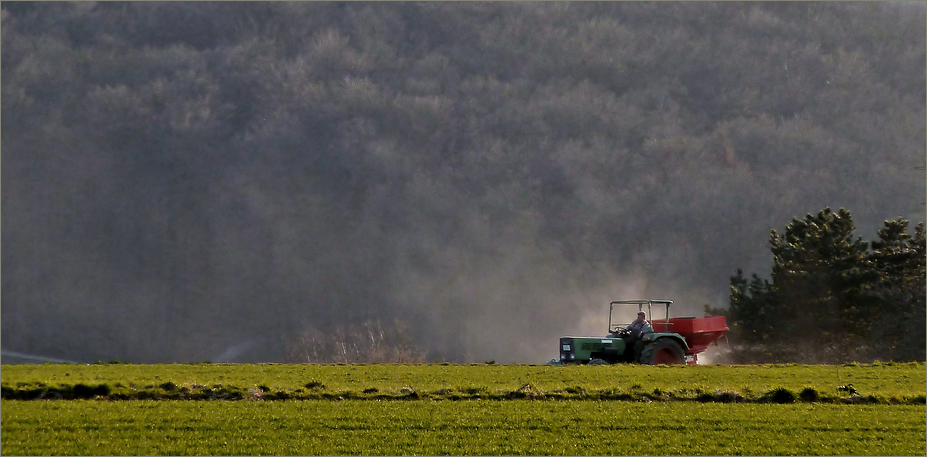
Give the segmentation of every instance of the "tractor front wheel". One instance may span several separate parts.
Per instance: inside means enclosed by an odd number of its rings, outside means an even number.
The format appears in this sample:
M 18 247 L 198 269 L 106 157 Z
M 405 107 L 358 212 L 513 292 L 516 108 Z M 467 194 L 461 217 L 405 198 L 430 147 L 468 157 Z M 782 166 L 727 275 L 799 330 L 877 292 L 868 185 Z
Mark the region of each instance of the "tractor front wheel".
M 642 364 L 652 365 L 667 364 L 685 364 L 685 359 L 684 352 L 681 346 L 671 339 L 663 337 L 646 346 L 642 351 L 639 359 Z

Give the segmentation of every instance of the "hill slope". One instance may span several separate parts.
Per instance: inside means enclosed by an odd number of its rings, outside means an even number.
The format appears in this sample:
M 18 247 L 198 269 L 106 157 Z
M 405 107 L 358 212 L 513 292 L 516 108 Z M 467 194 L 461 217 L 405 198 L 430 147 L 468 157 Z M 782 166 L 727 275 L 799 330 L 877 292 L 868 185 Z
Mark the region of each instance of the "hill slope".
M 690 314 L 707 304 L 723 306 L 734 270 L 759 271 L 768 265 L 767 235 L 791 218 L 829 206 L 851 210 L 863 237 L 870 239 L 883 220 L 899 216 L 924 220 L 925 16 L 923 4 L 841 3 L 211 3 L 13 3 L 2 5 L 3 347 L 20 352 L 82 360 L 185 361 L 232 357 L 273 362 L 303 352 L 300 341 L 340 338 L 376 327 L 395 336 L 374 341 L 420 347 L 430 359 L 538 361 L 553 357 L 558 334 L 601 332 L 607 299 L 653 296 L 677 299 Z

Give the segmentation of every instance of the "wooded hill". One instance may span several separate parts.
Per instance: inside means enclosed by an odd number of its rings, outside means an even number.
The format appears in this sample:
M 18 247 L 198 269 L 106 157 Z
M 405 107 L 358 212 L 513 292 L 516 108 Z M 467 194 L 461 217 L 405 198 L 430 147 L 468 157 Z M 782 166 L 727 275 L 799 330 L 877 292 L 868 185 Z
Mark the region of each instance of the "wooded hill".
M 861 235 L 871 240 L 887 218 L 925 219 L 925 8 L 923 3 L 863 2 L 347 3 L 304 2 L 2 2 L 2 346 L 9 350 L 75 360 L 172 361 L 282 361 L 306 352 L 299 342 L 339 340 L 360 332 L 369 344 L 420 348 L 426 359 L 539 362 L 555 357 L 558 335 L 604 332 L 607 300 L 623 298 L 672 298 L 688 313 L 727 303 L 732 273 L 768 269 L 768 232 L 795 217 L 827 207 L 850 209 Z

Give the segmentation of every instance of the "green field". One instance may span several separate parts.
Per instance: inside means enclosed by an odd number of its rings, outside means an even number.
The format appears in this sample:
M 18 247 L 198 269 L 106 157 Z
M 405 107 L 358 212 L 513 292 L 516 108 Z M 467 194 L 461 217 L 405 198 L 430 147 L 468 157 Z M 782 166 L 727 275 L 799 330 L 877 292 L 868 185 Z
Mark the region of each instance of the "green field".
M 790 365 L 661 367 L 636 366 L 428 365 L 244 365 L 206 364 L 184 365 L 5 365 L 0 368 L 3 388 L 1 449 L 4 455 L 342 455 L 641 455 L 923 455 L 927 449 L 924 396 L 927 373 L 922 363 L 827 366 Z M 226 401 L 134 400 L 140 395 L 155 398 L 226 398 Z M 16 395 L 43 391 L 45 400 L 10 400 Z M 794 396 L 774 401 L 769 392 L 793 392 Z M 58 400 L 78 390 L 90 399 Z M 817 402 L 799 394 L 810 388 L 818 394 Z M 856 394 L 836 389 L 852 383 Z M 208 391 L 214 396 L 193 396 Z
M 2 448 L 5 455 L 407 455 L 901 455 L 923 455 L 925 448 L 925 406 L 845 405 L 786 405 L 610 402 L 606 401 L 356 401 L 201 402 L 179 401 L 138 401 L 104 402 L 90 400 L 25 402 L 2 400 Z
M 710 400 L 709 395 L 733 394 L 747 401 L 762 401 L 766 395 L 777 389 L 785 389 L 797 396 L 805 389 L 814 390 L 816 401 L 924 404 L 927 375 L 924 363 L 860 365 L 752 365 L 660 366 L 626 365 L 603 366 L 402 364 L 338 365 L 229 364 L 149 365 L 112 364 L 82 365 L 5 365 L 0 370 L 4 398 L 53 398 L 74 393 L 76 385 L 82 388 L 77 398 L 93 398 L 100 394 L 115 399 L 234 399 L 261 396 L 267 399 L 367 399 L 412 398 L 479 399 L 533 397 L 556 399 L 587 399 L 664 400 L 691 399 Z M 837 388 L 852 384 L 857 396 Z

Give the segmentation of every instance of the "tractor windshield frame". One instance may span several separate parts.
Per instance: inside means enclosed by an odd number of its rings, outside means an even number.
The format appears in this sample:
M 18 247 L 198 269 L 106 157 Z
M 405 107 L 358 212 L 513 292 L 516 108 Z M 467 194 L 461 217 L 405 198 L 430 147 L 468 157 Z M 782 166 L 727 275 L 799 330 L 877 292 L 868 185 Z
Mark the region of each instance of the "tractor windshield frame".
M 648 322 L 653 319 L 653 311 L 654 305 L 663 305 L 665 310 L 665 327 L 664 332 L 669 332 L 670 307 L 673 302 L 672 300 L 658 299 L 640 299 L 636 300 L 619 300 L 611 301 L 609 305 L 608 333 L 614 333 L 631 323 L 623 323 L 613 322 L 614 310 L 616 306 L 631 306 L 635 305 L 638 307 L 637 312 L 642 311 L 646 313 Z

